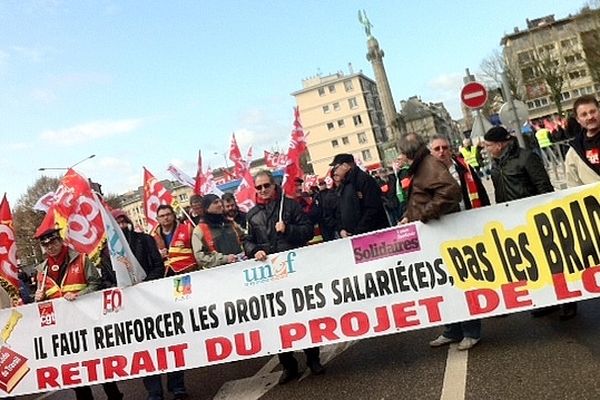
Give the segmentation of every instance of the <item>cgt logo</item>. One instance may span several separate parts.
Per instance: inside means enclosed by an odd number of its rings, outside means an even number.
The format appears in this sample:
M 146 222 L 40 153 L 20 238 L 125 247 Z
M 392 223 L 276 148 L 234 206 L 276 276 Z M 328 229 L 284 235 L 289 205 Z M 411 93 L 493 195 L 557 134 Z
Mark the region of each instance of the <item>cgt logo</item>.
M 122 291 L 117 288 L 113 289 L 108 289 L 103 292 L 103 314 L 105 315 L 112 312 L 118 312 L 122 307 L 123 302 L 123 298 Z
M 51 326 L 56 324 L 56 319 L 52 301 L 51 302 L 38 303 L 38 310 L 40 318 L 41 327 Z
M 189 275 L 176 276 L 178 277 L 173 278 L 174 292 L 174 297 L 175 301 L 179 301 L 188 299 L 191 296 L 192 292 L 191 276 Z
M 250 286 L 286 278 L 292 273 L 296 272 L 294 268 L 295 264 L 296 252 L 292 251 L 286 254 L 285 259 L 281 259 L 281 255 L 276 256 L 267 264 L 245 269 L 243 271 L 244 282 L 245 286 Z

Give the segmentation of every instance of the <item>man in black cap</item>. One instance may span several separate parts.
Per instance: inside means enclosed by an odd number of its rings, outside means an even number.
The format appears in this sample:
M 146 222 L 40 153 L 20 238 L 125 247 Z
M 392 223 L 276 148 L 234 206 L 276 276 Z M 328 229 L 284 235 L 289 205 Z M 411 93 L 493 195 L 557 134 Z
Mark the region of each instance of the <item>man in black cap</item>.
M 62 297 L 66 300 L 71 301 L 82 295 L 98 290 L 101 286 L 101 279 L 96 268 L 89 260 L 85 254 L 81 254 L 67 247 L 59 233 L 61 229 L 48 229 L 36 237 L 44 250 L 47 259 L 37 266 L 37 276 L 38 288 L 35 294 L 35 302 Z M 103 388 L 109 400 L 119 400 L 123 398 L 123 394 L 119 390 L 115 382 L 108 382 L 103 384 Z M 74 388 L 77 400 L 90 400 L 94 398 L 90 386 Z
M 234 221 L 227 219 L 223 213 L 224 209 L 222 200 L 216 194 L 208 194 L 203 197 L 202 202 L 204 213 L 198 224 L 194 229 L 192 236 L 192 248 L 199 268 L 204 269 L 211 268 L 217 266 L 237 262 L 239 254 L 243 253 L 242 244 L 244 234 L 241 228 Z
M 336 155 L 331 163 L 332 173 L 340 183 L 338 191 L 340 197 L 338 219 L 338 230 L 340 237 L 346 237 L 389 227 L 388 221 L 381 197 L 381 189 L 373 177 L 360 169 L 356 164 L 354 158 L 351 154 L 340 153 Z
M 536 154 L 529 150 L 520 148 L 517 141 L 504 127 L 498 126 L 490 129 L 484 136 L 484 145 L 492 160 L 491 174 L 495 192 L 496 203 L 500 203 L 555 191 L 544 167 L 542 159 Z
M 504 127 L 498 126 L 490 129 L 484 136 L 484 146 L 492 159 L 491 175 L 494 187 L 496 203 L 501 203 L 555 191 L 542 161 L 539 155 L 527 149 L 520 148 L 517 141 Z M 577 315 L 577 303 L 568 303 L 561 306 L 560 320 L 568 320 Z M 535 310 L 531 313 L 535 317 L 542 316 L 559 309 L 553 306 Z

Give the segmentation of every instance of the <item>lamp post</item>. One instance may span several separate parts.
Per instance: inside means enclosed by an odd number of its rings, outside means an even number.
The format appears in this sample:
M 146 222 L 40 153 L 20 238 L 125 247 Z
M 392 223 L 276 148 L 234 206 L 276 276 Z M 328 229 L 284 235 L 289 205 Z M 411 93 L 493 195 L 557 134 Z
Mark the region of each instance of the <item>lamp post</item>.
M 78 165 L 96 156 L 95 154 L 91 154 L 93 155 L 88 156 L 72 165 L 69 167 L 44 167 L 38 168 L 38 171 L 57 170 L 67 170 L 73 168 Z

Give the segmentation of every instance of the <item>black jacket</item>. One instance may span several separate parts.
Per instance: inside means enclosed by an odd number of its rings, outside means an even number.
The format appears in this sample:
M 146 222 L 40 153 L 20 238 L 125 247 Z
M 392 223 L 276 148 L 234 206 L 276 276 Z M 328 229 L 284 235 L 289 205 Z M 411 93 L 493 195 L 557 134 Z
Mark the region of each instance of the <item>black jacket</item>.
M 495 193 L 496 203 L 505 202 L 555 191 L 543 164 L 542 159 L 535 153 L 529 150 L 520 148 L 515 138 L 513 139 L 499 159 L 494 159 L 491 172 Z
M 243 248 L 248 257 L 254 257 L 259 250 L 262 250 L 269 254 L 280 252 L 303 246 L 314 237 L 314 226 L 297 202 L 288 198 L 284 198 L 283 209 L 283 221 L 286 226 L 285 234 L 275 232 L 275 225 L 279 218 L 279 212 L 281 203 L 281 199 L 279 198 L 266 204 L 258 204 L 249 211 L 246 217 L 247 221 L 247 234 L 244 240 Z M 277 187 L 278 195 L 282 196 L 281 189 Z
M 338 231 L 345 230 L 352 234 L 359 234 L 389 227 L 388 220 L 383 205 L 380 187 L 374 178 L 356 166 L 351 169 L 338 189 L 339 200 L 338 211 Z

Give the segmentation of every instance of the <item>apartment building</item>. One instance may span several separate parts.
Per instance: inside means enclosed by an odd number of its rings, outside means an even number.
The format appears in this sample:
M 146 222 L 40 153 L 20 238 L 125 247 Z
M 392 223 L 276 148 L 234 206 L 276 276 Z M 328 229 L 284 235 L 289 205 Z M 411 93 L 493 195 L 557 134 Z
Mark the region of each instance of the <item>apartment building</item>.
M 600 66 L 598 54 L 600 46 L 600 10 L 583 9 L 579 14 L 557 19 L 552 15 L 527 21 L 527 29 L 523 30 L 515 28 L 513 33 L 505 35 L 501 41 L 507 66 L 517 79 L 521 97 L 527 105 L 532 119 L 551 115 L 560 111 L 567 112 L 572 109 L 574 100 L 584 94 L 598 94 L 600 87 L 598 70 Z M 560 110 L 556 104 L 555 97 L 560 99 Z
M 337 153 L 349 153 L 354 155 L 357 160 L 370 169 L 381 166 L 384 155 L 382 146 L 388 139 L 382 110 L 375 81 L 367 77 L 360 72 L 347 75 L 339 72 L 326 76 L 315 76 L 302 81 L 303 88 L 293 93 L 300 111 L 301 121 L 305 131 L 309 133 L 307 139 L 308 154 L 315 173 L 323 177 L 329 169 L 329 163 Z

